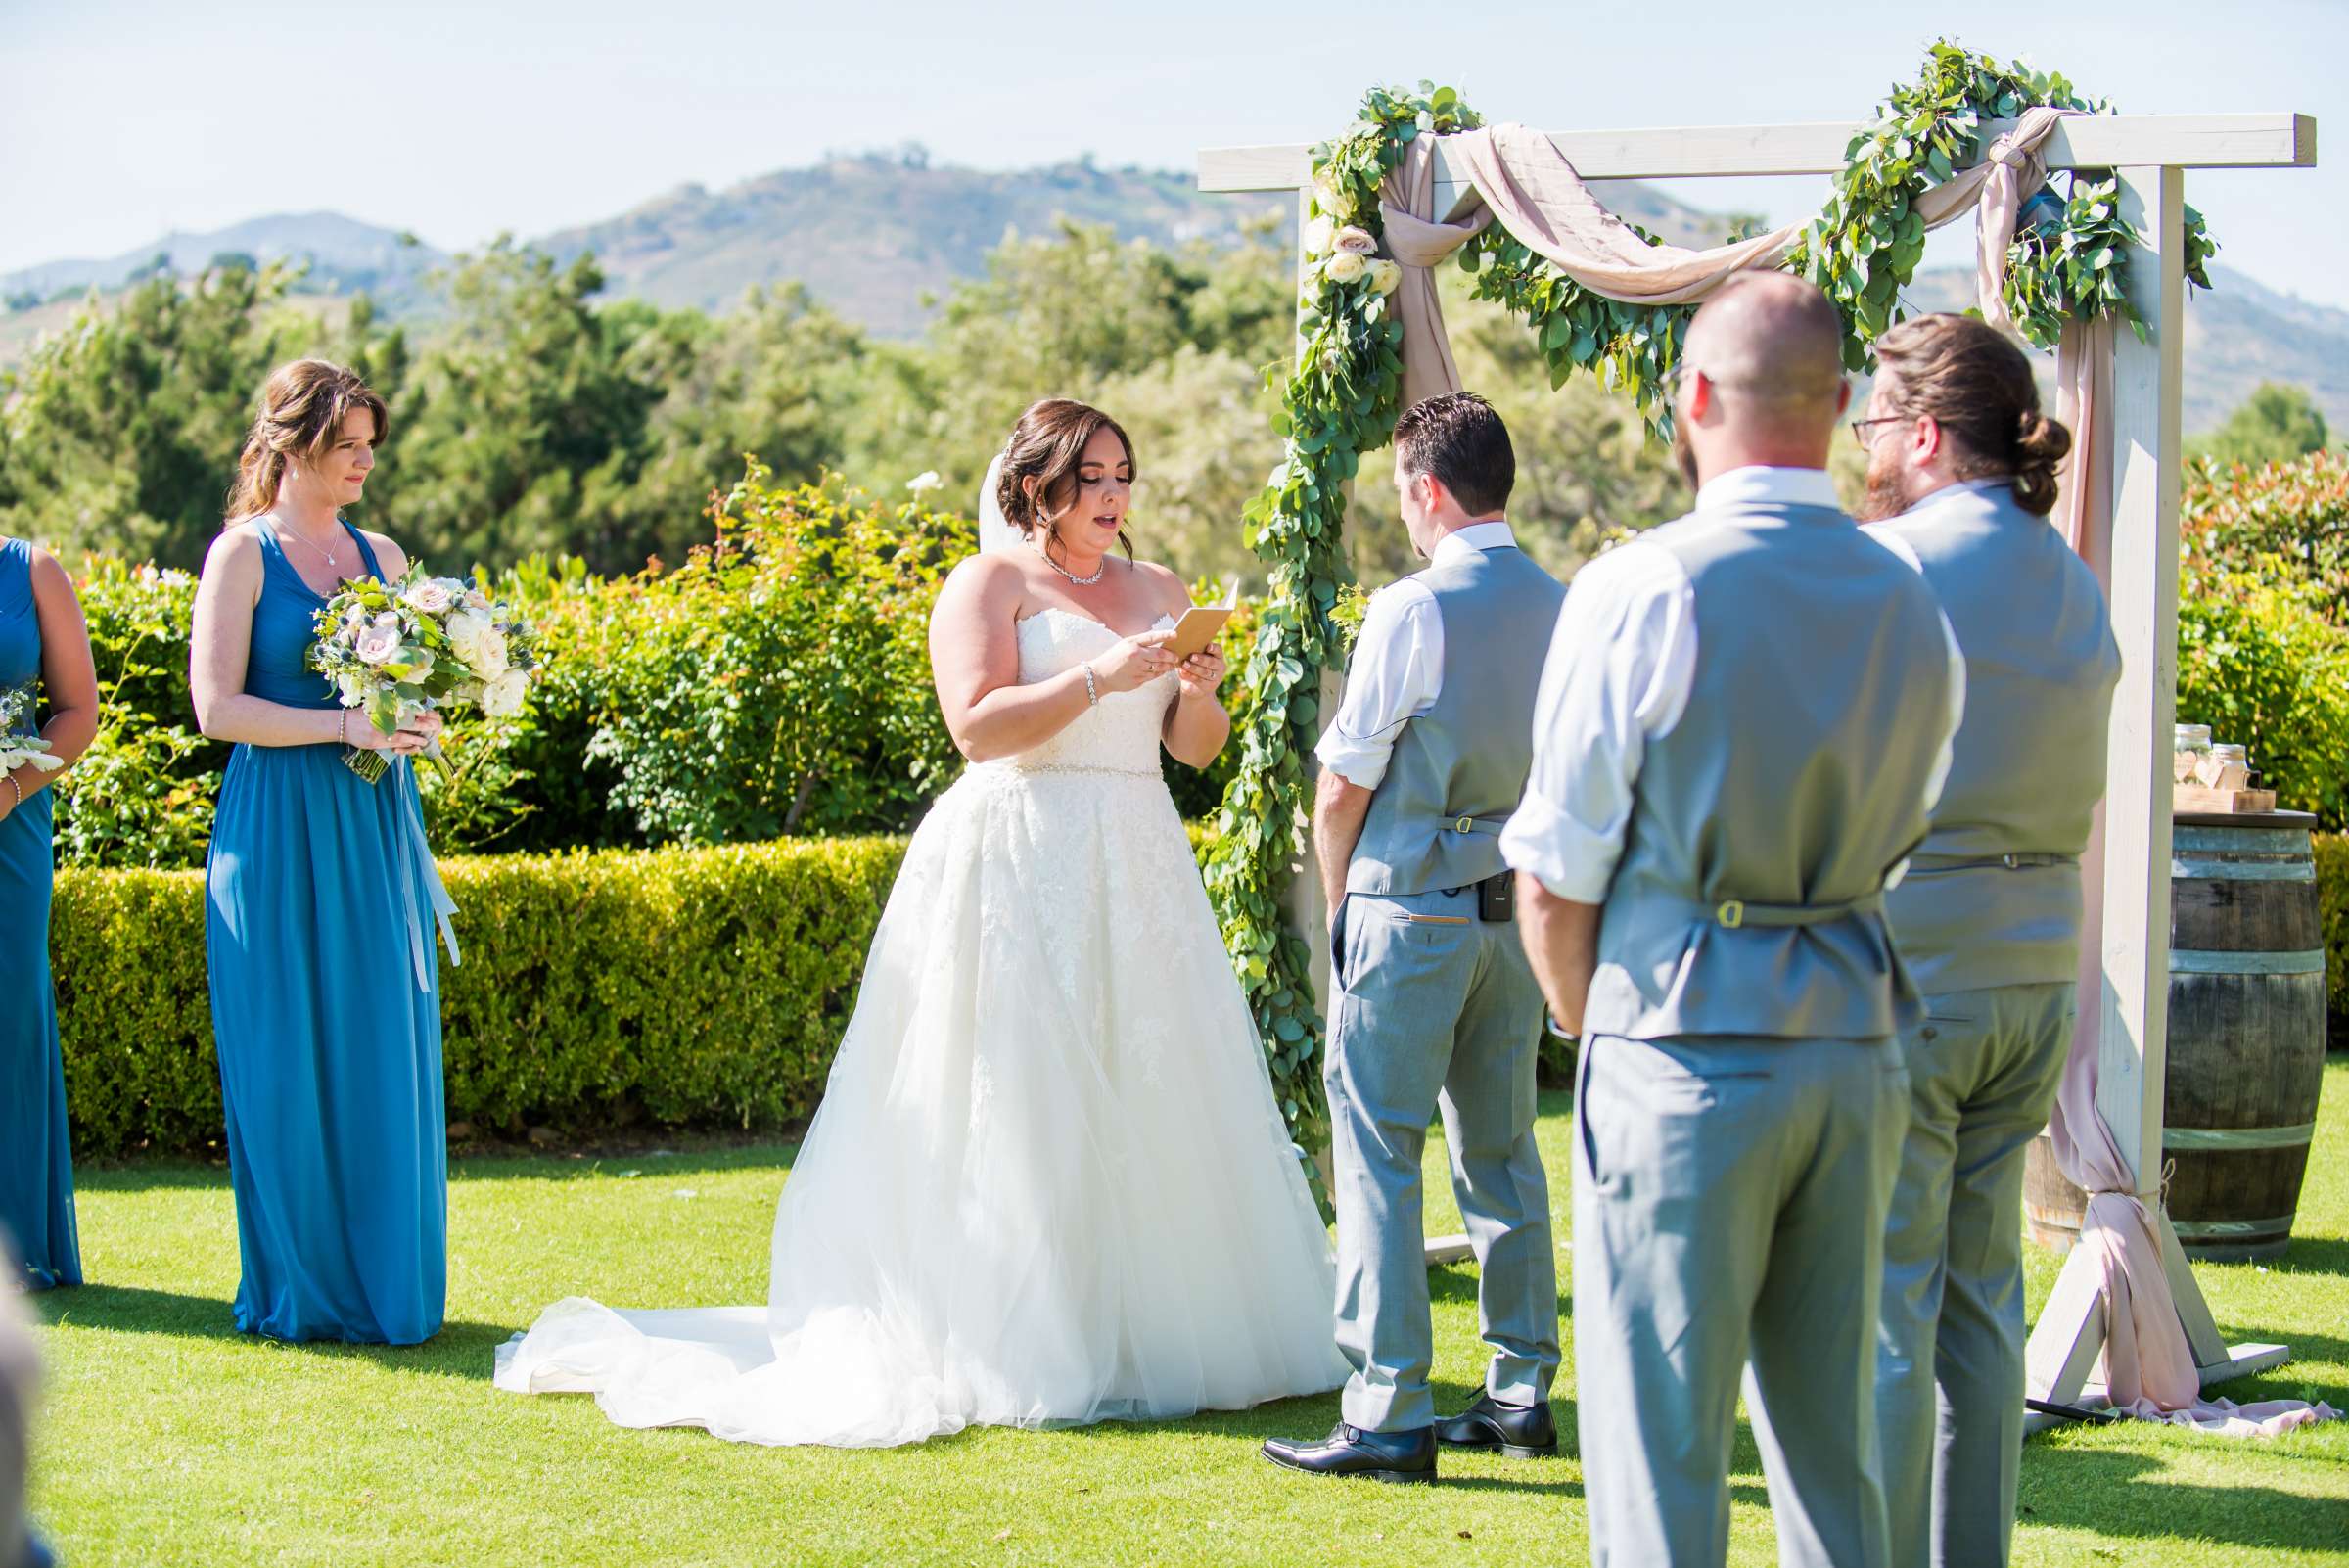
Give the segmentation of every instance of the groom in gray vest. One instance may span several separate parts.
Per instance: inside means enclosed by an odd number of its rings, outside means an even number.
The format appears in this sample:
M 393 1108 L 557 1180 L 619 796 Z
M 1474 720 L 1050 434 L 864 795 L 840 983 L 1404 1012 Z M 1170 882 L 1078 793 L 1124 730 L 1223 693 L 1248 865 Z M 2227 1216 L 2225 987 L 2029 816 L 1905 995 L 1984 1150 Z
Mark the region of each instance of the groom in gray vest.
M 1503 514 L 1514 478 L 1514 455 L 1501 418 L 1479 396 L 1454 392 L 1412 405 L 1396 422 L 1394 474 L 1404 522 L 1427 569 L 1372 596 L 1354 650 L 1344 703 L 1322 739 L 1314 840 L 1331 909 L 1334 1014 L 1325 1064 L 1338 1225 L 1337 1340 L 1352 1368 L 1337 1428 L 1323 1441 L 1265 1443 L 1272 1462 L 1311 1473 L 1411 1482 L 1434 1480 L 1439 1444 L 1524 1456 L 1554 1453 L 1558 1441 L 1546 1398 L 1560 1356 L 1548 1187 L 1533 1133 L 1542 999 L 1511 919 L 1510 881 L 1497 845 L 1528 776 L 1536 682 L 1565 590 L 1518 548 Z M 1420 1200 L 1426 1128 L 1441 1108 L 1456 1199 L 1478 1261 L 1482 1336 L 1491 1350 L 1482 1396 L 1460 1414 L 1439 1421 L 1429 1385 L 1433 1349 Z
M 1844 402 L 1838 315 L 1811 284 L 1775 272 L 1740 279 L 1720 292 L 1691 322 L 1674 392 L 1677 434 L 1697 489 L 1694 512 L 1595 559 L 1576 576 L 1543 676 L 1530 785 L 1501 848 L 1518 870 L 1522 929 L 1553 1012 L 1581 1036 L 1573 1194 L 1578 1414 L 1593 1563 L 1613 1568 L 1700 1568 L 1726 1560 L 1740 1376 L 1743 1372 L 1786 1568 L 1880 1568 L 1888 1545 L 1872 1403 L 1882 1234 L 1908 1106 L 1899 1032 L 1919 1001 L 1893 945 L 1883 896 L 1925 835 L 1962 707 L 1963 665 L 1931 590 L 1914 568 L 1854 526 L 1823 471 Z
M 1926 998 L 1926 1017 L 1904 1035 L 1912 1111 L 1887 1233 L 1876 1397 L 1895 1568 L 2006 1563 L 2015 1513 L 2025 1381 L 2021 1206 L 2025 1148 L 2049 1119 L 2073 1036 L 2083 900 L 2079 862 L 2105 781 L 2105 731 L 2121 662 L 2099 582 L 2047 521 L 2070 434 L 2043 414 L 2026 355 L 1983 321 L 1934 314 L 1903 323 L 1881 338 L 1865 438 L 1870 532 L 1914 556 L 1951 621 L 1967 663 L 1968 714 L 1929 837 L 1888 903 L 1903 954 Z

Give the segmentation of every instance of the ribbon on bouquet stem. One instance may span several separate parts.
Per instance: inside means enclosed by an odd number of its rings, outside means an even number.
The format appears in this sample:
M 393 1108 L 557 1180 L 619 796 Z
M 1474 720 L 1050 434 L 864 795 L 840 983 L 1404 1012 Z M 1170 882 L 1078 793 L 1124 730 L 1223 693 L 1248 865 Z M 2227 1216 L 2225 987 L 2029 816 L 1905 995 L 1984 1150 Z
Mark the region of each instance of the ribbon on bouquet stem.
M 446 946 L 452 967 L 462 963 L 452 922 L 455 906 L 439 874 L 424 831 L 420 802 L 414 796 L 413 773 L 402 773 L 411 798 L 398 808 L 417 875 L 398 879 L 406 914 L 413 970 L 420 991 L 431 991 L 427 928 L 416 899 L 416 882 L 421 879 L 438 935 Z

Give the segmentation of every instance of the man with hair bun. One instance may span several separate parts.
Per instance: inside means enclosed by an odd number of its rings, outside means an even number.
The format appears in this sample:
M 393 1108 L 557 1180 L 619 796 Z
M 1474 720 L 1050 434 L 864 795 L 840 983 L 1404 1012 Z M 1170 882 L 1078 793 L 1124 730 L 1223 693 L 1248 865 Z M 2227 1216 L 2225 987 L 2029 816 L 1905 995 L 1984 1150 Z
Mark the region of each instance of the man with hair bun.
M 1749 1371 L 1752 1416 L 1786 1568 L 1876 1568 L 1887 1555 L 1872 1396 L 1883 1226 L 1908 1098 L 1898 1036 L 1918 1008 L 1884 915 L 1885 891 L 1926 831 L 1963 702 L 1962 662 L 1930 589 L 1911 567 L 1861 534 L 1823 471 L 1848 390 L 1841 373 L 1842 325 L 1823 294 L 1800 279 L 1773 272 L 1742 277 L 1718 292 L 1691 322 L 1674 390 L 1676 436 L 1698 484 L 1693 512 L 1596 558 L 1574 578 L 1540 687 L 1531 780 L 1500 848 L 1518 873 L 1524 939 L 1555 1017 L 1582 1035 L 1574 1146 L 1574 1310 L 1580 1436 L 1593 1562 L 1604 1568 L 1703 1568 L 1727 1558 L 1739 1378 Z
M 1877 1374 L 1878 1423 L 1895 1568 L 1938 1563 L 2004 1564 L 2011 1544 L 2025 1388 L 2021 1210 L 2024 1150 L 2048 1120 L 2073 1036 L 2082 911 L 2079 863 L 2105 782 L 2104 733 L 2121 663 L 2102 593 L 2090 570 L 2047 523 L 2070 433 L 2042 414 L 2029 362 L 2016 346 L 1980 321 L 1944 313 L 1909 320 L 1881 337 L 1869 416 L 1854 425 L 1866 449 L 1869 532 L 1916 561 L 1951 622 L 1967 663 L 1968 708 L 1930 835 L 1887 902 L 1903 954 L 1926 998 L 1925 1018 L 1903 1034 L 1912 1112 L 1887 1229 Z

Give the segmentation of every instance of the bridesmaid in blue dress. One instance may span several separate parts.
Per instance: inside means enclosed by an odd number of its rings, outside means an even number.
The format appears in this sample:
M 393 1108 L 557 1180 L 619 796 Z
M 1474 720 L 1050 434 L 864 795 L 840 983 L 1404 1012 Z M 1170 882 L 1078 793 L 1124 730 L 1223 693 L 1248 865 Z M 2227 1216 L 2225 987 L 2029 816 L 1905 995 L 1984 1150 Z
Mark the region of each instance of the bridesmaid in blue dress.
M 335 702 L 327 681 L 306 665 L 315 613 L 345 578 L 400 576 L 408 563 L 392 541 L 345 523 L 339 508 L 359 500 L 388 422 L 384 403 L 352 372 L 309 359 L 275 372 L 245 449 L 226 526 L 207 554 L 194 613 L 191 686 L 203 732 L 235 743 L 220 793 L 207 865 L 207 952 L 243 1272 L 234 1312 L 238 1329 L 283 1339 L 405 1344 L 428 1340 L 443 1323 L 446 1261 L 444 1111 L 436 920 L 446 936 L 448 904 L 427 848 L 409 758 L 438 732 L 436 715 L 389 737 Z M 372 785 L 344 763 L 345 746 L 392 753 L 391 768 Z
M 81 1283 L 73 1200 L 66 1099 L 49 948 L 54 859 L 51 788 L 64 774 L 29 764 L 0 776 L 0 1224 L 23 1259 L 23 1276 L 32 1290 Z M 24 693 L 21 733 L 34 731 L 33 697 L 45 697 L 50 716 L 39 731 L 53 756 L 69 763 L 90 743 L 97 722 L 97 692 L 85 623 L 69 576 L 51 556 L 21 539 L 0 537 L 0 694 Z

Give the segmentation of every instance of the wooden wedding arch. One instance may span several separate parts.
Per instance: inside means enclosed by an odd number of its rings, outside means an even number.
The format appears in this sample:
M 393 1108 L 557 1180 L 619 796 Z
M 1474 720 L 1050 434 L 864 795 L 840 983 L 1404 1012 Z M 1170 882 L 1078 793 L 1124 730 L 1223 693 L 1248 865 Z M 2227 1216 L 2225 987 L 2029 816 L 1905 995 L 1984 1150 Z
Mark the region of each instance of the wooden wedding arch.
M 2179 581 L 2180 379 L 2186 287 L 2185 174 L 2189 168 L 2314 167 L 2317 128 L 2312 116 L 2288 113 L 2181 115 L 2090 115 L 2067 118 L 2044 149 L 2047 169 L 2114 170 L 2124 216 L 2142 238 L 2124 262 L 2145 334 L 2115 334 L 2109 484 L 2113 512 L 2107 589 L 2125 666 L 2110 724 L 2102 864 L 2101 998 L 2083 997 L 2082 1013 L 2099 1012 L 2097 1104 L 2158 1226 L 2164 1268 L 2204 1386 L 2281 1363 L 2290 1354 L 2282 1345 L 2229 1346 L 2219 1333 L 2162 1206 L 2160 1183 L 2169 968 L 2172 760 Z M 1863 125 L 1819 123 L 1549 132 L 1549 140 L 1585 179 L 1836 174 Z M 2030 1339 L 2031 1394 L 2060 1404 L 2080 1399 L 2104 1346 L 2107 1304 L 2099 1265 L 2086 1247 L 2076 1248 Z M 1301 271 L 1311 261 L 1304 239 L 1313 183 L 1313 148 L 1298 144 L 1206 149 L 1198 156 L 1201 191 L 1297 193 Z M 1313 947 L 1315 986 L 1327 989 L 1326 917 L 1308 841 L 1305 864 L 1291 882 L 1291 908 L 1300 932 Z M 1475 200 L 1466 163 L 1436 142 L 1434 217 L 1454 219 Z M 1465 1254 L 1458 1237 L 1430 1245 L 1431 1258 Z M 1338 676 L 1323 674 L 1323 713 L 1334 711 Z M 1987 149 L 2012 122 L 1985 124 L 1977 145 Z

